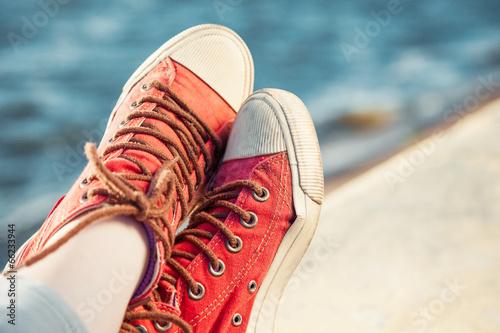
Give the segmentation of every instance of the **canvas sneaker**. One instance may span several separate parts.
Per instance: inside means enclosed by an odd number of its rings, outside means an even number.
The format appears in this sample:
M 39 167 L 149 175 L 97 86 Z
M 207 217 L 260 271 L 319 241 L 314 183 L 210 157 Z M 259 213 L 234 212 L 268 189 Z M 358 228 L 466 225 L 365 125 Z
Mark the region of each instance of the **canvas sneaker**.
M 161 276 L 162 266 L 169 254 L 179 222 L 185 219 L 197 204 L 204 191 L 206 181 L 217 167 L 224 151 L 228 133 L 227 124 L 232 122 L 241 104 L 253 90 L 253 63 L 249 50 L 239 36 L 229 29 L 215 25 L 200 25 L 184 31 L 163 45 L 142 64 L 124 86 L 123 91 L 109 119 L 106 131 L 98 148 L 88 143 L 85 149 L 89 163 L 67 195 L 60 199 L 40 229 L 18 252 L 16 266 L 29 265 L 54 251 L 77 232 L 100 218 L 116 215 L 131 215 L 144 224 L 150 240 L 151 259 L 144 280 L 134 295 L 131 304 L 151 299 L 152 292 Z M 72 231 L 50 246 L 45 246 L 50 238 L 66 225 L 78 218 L 84 219 Z
M 222 163 L 211 182 L 203 203 L 194 212 L 187 227 L 177 234 L 171 257 L 167 261 L 158 290 L 155 320 L 151 321 L 140 311 L 128 314 L 123 327 L 126 331 L 143 333 L 162 332 L 272 332 L 276 313 L 281 295 L 290 277 L 307 249 L 316 228 L 323 197 L 323 173 L 318 141 L 312 121 L 304 104 L 293 94 L 281 90 L 267 89 L 252 94 L 243 105 L 234 122 Z

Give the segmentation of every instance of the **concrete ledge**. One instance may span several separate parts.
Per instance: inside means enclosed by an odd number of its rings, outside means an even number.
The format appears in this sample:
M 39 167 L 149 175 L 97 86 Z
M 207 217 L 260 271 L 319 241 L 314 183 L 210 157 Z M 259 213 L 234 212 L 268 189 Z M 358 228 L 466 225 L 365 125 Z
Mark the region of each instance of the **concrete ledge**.
M 500 101 L 494 101 L 445 131 L 437 134 L 409 148 L 327 195 L 318 229 L 310 248 L 285 291 L 276 320 L 276 332 L 407 332 L 500 332 Z

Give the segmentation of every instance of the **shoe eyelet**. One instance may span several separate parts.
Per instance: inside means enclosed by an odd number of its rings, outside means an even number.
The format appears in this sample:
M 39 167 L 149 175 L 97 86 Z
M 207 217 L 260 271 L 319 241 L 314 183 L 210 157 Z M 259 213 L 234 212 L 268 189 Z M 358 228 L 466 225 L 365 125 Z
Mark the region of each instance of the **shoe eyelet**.
M 204 162 L 204 173 L 207 174 L 208 174 L 210 170 L 210 166 L 206 164 L 208 163 Z
M 86 177 L 80 184 L 80 188 L 83 188 L 89 185 L 90 183 L 88 179 Z
M 136 330 L 137 329 L 142 333 L 148 333 L 148 331 L 144 326 L 140 325 L 141 326 L 135 326 Z
M 239 326 L 241 325 L 243 320 L 242 317 L 239 313 L 237 313 L 233 316 L 232 320 L 232 324 L 235 326 Z
M 209 270 L 210 274 L 216 277 L 218 277 L 224 274 L 225 270 L 225 265 L 223 261 L 219 259 L 218 261 L 219 263 L 219 270 L 216 271 L 213 267 L 211 261 L 209 264 Z
M 82 203 L 86 202 L 89 199 L 88 192 L 86 192 L 79 198 L 79 202 Z
M 218 158 L 222 156 L 223 150 L 221 149 L 217 149 L 219 148 L 215 147 L 213 153 L 216 158 Z
M 205 293 L 205 289 L 203 285 L 201 283 L 197 282 L 198 289 L 198 293 L 196 294 L 193 293 L 190 287 L 188 290 L 188 296 L 193 300 L 200 300 L 204 297 Z
M 116 141 L 118 139 L 114 137 L 112 137 L 108 140 L 108 144 L 110 144 Z
M 130 120 L 123 120 L 121 123 L 120 121 L 119 128 L 121 128 L 125 126 L 130 123 Z
M 139 107 L 144 103 L 139 103 L 136 101 L 134 101 L 129 107 L 130 109 L 134 109 Z
M 153 87 L 147 83 L 146 83 L 142 85 L 140 89 L 141 92 L 144 92 L 149 90 Z
M 252 294 L 257 290 L 257 285 L 256 281 L 252 280 L 248 285 L 248 291 L 251 295 Z
M 240 218 L 240 224 L 246 228 L 252 228 L 256 226 L 258 221 L 258 217 L 257 216 L 254 212 L 248 211 L 247 213 L 250 215 L 250 219 L 247 223 L 241 216 Z
M 270 196 L 270 193 L 268 189 L 264 187 L 262 187 L 263 194 L 260 196 L 254 191 L 252 191 L 252 195 L 255 200 L 261 202 L 267 201 Z
M 167 332 L 172 327 L 172 323 L 168 322 L 164 325 L 160 325 L 157 321 L 154 321 L 154 328 L 159 332 Z
M 229 252 L 233 253 L 237 253 L 240 252 L 243 246 L 242 240 L 239 237 L 235 236 L 237 241 L 237 243 L 236 247 L 232 247 L 229 241 L 229 239 L 226 239 L 226 248 Z

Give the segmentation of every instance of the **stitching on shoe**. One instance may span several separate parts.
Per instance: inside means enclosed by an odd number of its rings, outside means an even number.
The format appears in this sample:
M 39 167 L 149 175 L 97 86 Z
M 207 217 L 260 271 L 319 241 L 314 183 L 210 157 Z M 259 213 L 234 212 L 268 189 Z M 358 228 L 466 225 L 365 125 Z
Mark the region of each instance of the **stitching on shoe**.
M 261 162 L 255 167 L 255 170 L 258 170 L 267 166 L 277 163 L 281 162 L 286 158 L 280 155 Z M 193 260 L 189 266 L 188 271 L 190 272 L 194 272 L 198 265 L 208 261 L 203 255 L 202 257 L 198 257 Z M 209 248 L 213 250 L 217 245 L 221 239 L 219 233 L 213 238 L 218 237 L 219 239 L 213 245 L 209 245 Z M 234 217 L 235 217 L 234 213 L 230 213 L 227 219 L 231 221 L 227 224 L 232 226 Z M 240 205 L 245 203 L 248 195 L 244 194 L 239 198 L 240 202 Z M 281 157 L 281 159 L 277 161 L 270 163 L 268 162 Z M 181 301 L 182 299 L 182 293 L 181 295 Z M 239 220 L 239 217 L 236 219 Z
M 259 251 L 254 252 L 248 262 L 228 285 L 225 290 L 204 309 L 194 318 L 189 322 L 192 323 L 204 313 L 209 308 L 214 308 L 192 325 L 194 327 L 214 311 L 217 307 L 221 305 L 224 300 L 232 294 L 232 293 L 245 277 L 250 270 L 255 264 L 257 260 L 266 249 L 271 238 L 269 237 L 275 232 L 277 227 L 276 218 L 282 214 L 280 208 L 286 200 L 283 195 L 279 197 L 283 200 L 278 200 L 278 207 L 274 210 L 274 214 L 271 220 L 269 227 L 263 237 L 261 242 L 257 248 Z M 256 168 L 260 169 L 273 164 L 288 161 L 286 153 L 282 153 L 273 158 L 260 163 Z M 285 174 L 283 171 L 280 180 L 273 174 L 280 185 L 280 191 L 285 188 L 282 185 Z M 243 206 L 250 194 L 246 193 L 239 204 Z M 231 227 L 236 221 L 233 216 L 228 223 L 228 227 Z M 219 239 L 215 242 L 214 247 L 218 245 L 223 240 L 218 234 Z M 193 270 L 199 263 L 203 263 L 206 259 L 201 259 L 197 264 L 193 266 Z M 182 280 L 181 285 L 186 288 L 186 283 Z M 183 293 L 180 293 L 181 297 L 180 301 L 182 302 L 183 297 Z M 254 175 L 251 179 L 252 180 L 256 179 L 256 175 Z M 222 299 L 220 298 L 225 294 L 226 294 Z
M 194 327 L 212 313 L 217 307 L 221 305 L 224 300 L 229 297 L 247 275 L 249 271 L 253 268 L 258 259 L 266 249 L 269 242 L 277 227 L 275 220 L 276 216 L 282 214 L 277 214 L 277 212 L 281 212 L 280 208 L 283 203 L 286 202 L 285 197 L 281 195 L 282 201 L 278 200 L 278 207 L 275 209 L 274 214 L 269 227 L 264 236 L 262 241 L 257 248 L 259 251 L 254 252 L 251 257 L 248 263 L 242 269 L 235 278 L 221 294 L 220 296 L 211 303 L 211 305 L 215 302 L 216 304 L 214 307 L 194 324 L 192 326 Z M 282 159 L 268 165 L 272 165 L 281 162 L 282 164 L 285 159 L 284 156 Z M 275 177 L 279 184 L 282 184 L 283 176 L 283 172 L 281 179 Z M 210 306 L 207 306 L 198 316 L 193 319 L 190 323 L 194 321 L 198 317 Z M 233 282 L 235 284 L 230 291 L 227 291 L 230 287 Z M 225 292 L 226 294 L 224 297 L 217 302 L 217 301 Z M 241 275 L 238 281 L 235 280 Z M 284 190 L 283 186 L 279 187 Z M 261 167 L 263 170 L 264 166 Z
M 288 182 L 283 188 L 285 192 L 285 195 L 282 195 L 284 194 L 280 192 L 277 194 L 282 197 L 286 204 L 287 201 L 286 198 L 292 196 L 289 194 L 288 187 Z M 278 177 L 270 168 L 269 170 L 265 170 L 265 167 L 263 166 L 259 169 L 262 170 L 264 172 L 268 171 L 273 174 L 273 175 L 277 180 L 278 178 Z M 292 206 L 290 201 L 288 204 L 289 212 L 293 214 Z M 285 173 L 284 172 L 284 163 L 282 166 L 281 174 Z M 283 161 L 278 161 L 271 164 L 269 165 L 271 165 L 278 163 Z M 281 182 L 280 183 L 282 186 Z

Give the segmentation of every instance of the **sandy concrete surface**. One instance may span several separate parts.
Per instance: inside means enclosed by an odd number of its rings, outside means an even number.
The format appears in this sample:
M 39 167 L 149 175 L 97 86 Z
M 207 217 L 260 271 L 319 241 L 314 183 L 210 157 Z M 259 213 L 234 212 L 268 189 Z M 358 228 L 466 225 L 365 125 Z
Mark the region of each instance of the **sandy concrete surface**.
M 420 143 L 407 149 L 380 165 L 326 195 L 320 222 L 316 234 L 306 255 L 286 288 L 277 317 L 275 332 L 394 332 L 399 333 L 430 332 L 500 332 L 500 101 L 495 101 L 443 132 L 439 132 Z

